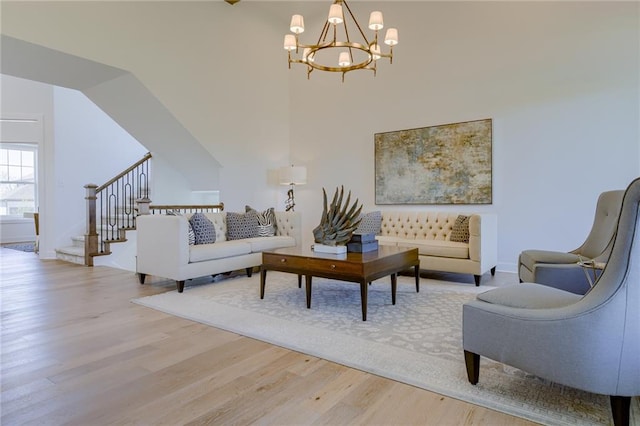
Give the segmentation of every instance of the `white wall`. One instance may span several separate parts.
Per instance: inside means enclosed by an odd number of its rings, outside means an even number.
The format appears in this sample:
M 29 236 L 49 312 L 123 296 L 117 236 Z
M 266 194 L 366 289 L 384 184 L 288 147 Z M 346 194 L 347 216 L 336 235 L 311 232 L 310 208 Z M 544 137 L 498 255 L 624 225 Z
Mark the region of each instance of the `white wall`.
M 48 213 L 53 211 L 51 192 L 48 183 L 53 181 L 55 166 L 52 161 L 45 160 L 53 154 L 53 91 L 50 85 L 32 82 L 27 80 L 0 75 L 1 101 L 2 116 L 14 116 L 37 117 L 41 124 L 41 136 L 39 134 L 38 177 L 41 182 L 38 189 L 38 207 L 41 217 L 39 222 L 40 238 L 40 257 L 46 257 L 47 253 L 53 251 L 51 240 L 44 235 L 49 230 L 53 228 L 52 219 Z M 32 220 L 26 219 L 22 221 L 11 220 L 1 226 L 2 242 L 21 241 L 27 241 L 35 239 L 35 228 Z M 3 137 L 6 130 L 3 129 Z
M 54 86 L 55 137 L 55 154 L 53 161 L 57 166 L 55 177 L 55 222 L 56 226 L 54 241 L 55 247 L 71 246 L 71 237 L 84 234 L 86 229 L 85 185 L 90 183 L 101 185 L 143 157 L 147 150 L 79 91 Z
M 395 49 L 394 65 L 380 61 L 377 76 L 347 74 L 343 85 L 337 75 L 313 74 L 309 82 L 303 69 L 290 70 L 291 128 L 291 150 L 295 162 L 309 165 L 309 184 L 297 191 L 297 206 L 306 211 L 320 210 L 322 186 L 332 193 L 335 187 L 343 184 L 362 200 L 366 210 L 423 209 L 492 212 L 499 216 L 499 269 L 514 271 L 519 251 L 528 248 L 570 250 L 581 244 L 591 226 L 597 194 L 605 190 L 622 188 L 640 174 L 638 121 L 639 107 L 639 32 L 637 3 L 532 2 L 426 2 L 370 4 L 365 2 L 351 5 L 363 13 L 381 7 L 388 25 L 398 24 L 401 42 Z M 488 206 L 376 206 L 374 195 L 374 133 L 480 119 L 493 118 L 493 204 Z M 306 229 L 319 221 L 315 215 L 303 215 Z M 321 6 L 314 3 L 303 8 L 308 11 Z
M 488 206 L 425 206 L 421 208 L 495 212 L 499 219 L 499 269 L 511 270 L 521 248 L 571 249 L 579 243 L 589 229 L 598 192 L 623 187 L 640 174 L 639 111 L 639 3 L 630 2 L 352 2 L 352 10 L 365 21 L 369 10 L 383 10 L 387 25 L 396 24 L 401 34 L 393 65 L 380 63 L 378 76 L 351 74 L 340 84 L 339 75 L 314 73 L 309 81 L 303 69 L 288 70 L 282 43 L 292 13 L 304 13 L 310 40 L 315 40 L 328 5 L 323 2 L 241 2 L 233 6 L 220 2 L 5 2 L 2 6 L 2 33 L 126 70 L 134 74 L 221 163 L 220 198 L 230 210 L 241 210 L 246 203 L 262 209 L 272 204 L 282 208 L 287 188 L 275 186 L 273 170 L 291 163 L 308 166 L 308 185 L 296 188 L 296 210 L 302 213 L 307 242 L 319 218 L 322 190 L 343 184 L 363 202 L 367 211 L 377 208 L 374 204 L 373 133 L 484 118 L 494 119 L 493 204 Z M 398 209 L 416 209 L 421 207 L 393 206 Z

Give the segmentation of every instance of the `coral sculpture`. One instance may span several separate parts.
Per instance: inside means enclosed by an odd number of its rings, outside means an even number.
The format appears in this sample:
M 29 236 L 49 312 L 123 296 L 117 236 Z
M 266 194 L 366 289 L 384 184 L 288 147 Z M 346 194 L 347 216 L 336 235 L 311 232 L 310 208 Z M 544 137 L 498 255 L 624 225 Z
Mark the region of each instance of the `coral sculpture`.
M 344 207 L 342 207 L 344 187 L 341 187 L 339 191 L 337 187 L 329 209 L 327 205 L 327 194 L 323 187 L 323 212 L 320 224 L 313 230 L 314 238 L 316 243 L 331 246 L 345 245 L 350 240 L 354 230 L 358 227 L 360 221 L 359 217 L 362 209 L 362 204 L 358 209 L 358 198 L 349 209 L 351 195 L 351 191 L 349 191 Z

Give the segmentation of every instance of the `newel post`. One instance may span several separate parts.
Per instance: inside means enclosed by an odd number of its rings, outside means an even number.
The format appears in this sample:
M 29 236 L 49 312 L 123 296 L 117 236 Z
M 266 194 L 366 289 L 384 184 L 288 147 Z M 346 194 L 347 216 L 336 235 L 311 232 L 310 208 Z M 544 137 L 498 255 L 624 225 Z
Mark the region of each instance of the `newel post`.
M 85 245 L 84 249 L 85 265 L 88 266 L 93 266 L 93 254 L 98 252 L 98 240 L 96 210 L 96 190 L 98 186 L 94 184 L 88 184 L 83 187 L 86 189 L 86 224 Z
M 136 199 L 136 200 L 138 215 L 149 215 L 150 213 L 150 205 L 151 201 L 149 198 L 145 197 L 145 198 Z

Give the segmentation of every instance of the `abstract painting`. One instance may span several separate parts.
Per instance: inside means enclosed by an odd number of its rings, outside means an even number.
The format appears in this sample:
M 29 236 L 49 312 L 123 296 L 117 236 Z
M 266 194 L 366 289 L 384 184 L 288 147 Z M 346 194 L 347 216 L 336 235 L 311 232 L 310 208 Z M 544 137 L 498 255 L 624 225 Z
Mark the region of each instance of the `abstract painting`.
M 492 119 L 480 120 L 381 133 L 375 134 L 375 203 L 380 205 L 389 204 L 492 204 Z

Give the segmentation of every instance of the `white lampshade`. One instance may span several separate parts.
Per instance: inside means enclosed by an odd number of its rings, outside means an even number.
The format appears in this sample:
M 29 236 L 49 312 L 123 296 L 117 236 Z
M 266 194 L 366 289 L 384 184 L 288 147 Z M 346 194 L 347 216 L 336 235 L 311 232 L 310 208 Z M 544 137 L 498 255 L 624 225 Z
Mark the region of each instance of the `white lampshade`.
M 373 60 L 377 60 L 381 58 L 381 50 L 379 45 L 377 44 L 371 44 L 370 49 L 372 56 Z
M 389 28 L 386 33 L 384 43 L 390 46 L 393 46 L 398 44 L 398 32 L 396 28 Z
M 348 52 L 341 52 L 339 56 L 339 58 L 338 65 L 341 67 L 347 67 L 351 65 L 350 57 Z
M 384 25 L 383 24 L 383 17 L 382 12 L 378 11 L 374 11 L 370 13 L 369 25 L 369 29 L 376 31 L 382 29 Z
M 282 185 L 302 185 L 307 183 L 307 171 L 306 167 L 302 166 L 288 166 L 279 168 L 279 183 Z
M 295 35 L 291 34 L 286 34 L 284 40 L 284 49 L 289 51 L 297 49 L 296 48 L 296 44 L 297 46 Z
M 302 58 L 303 61 L 309 62 L 313 62 L 314 58 L 313 52 L 312 54 L 311 52 L 311 48 L 304 48 Z
M 293 15 L 291 20 L 290 27 L 291 32 L 296 33 L 294 34 L 299 34 L 304 32 L 304 19 L 302 15 L 296 14 L 294 15 Z
M 343 21 L 343 13 L 341 4 L 339 4 L 335 3 L 331 5 L 328 18 L 328 22 L 335 25 L 336 24 L 341 24 Z

